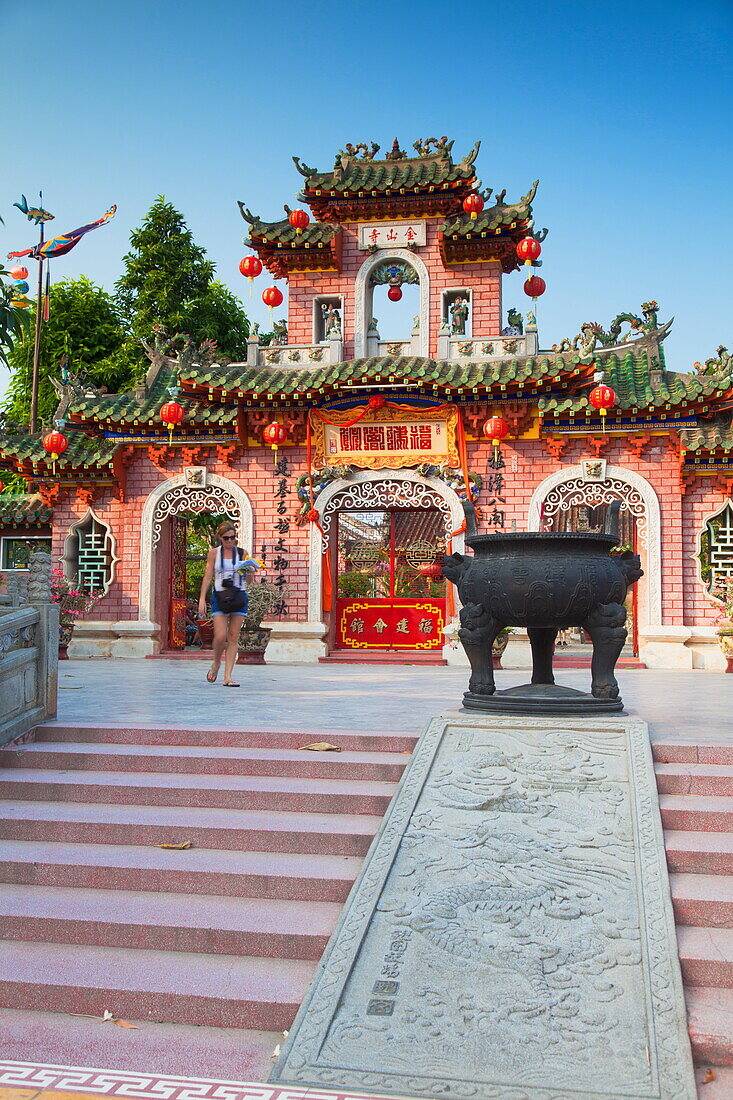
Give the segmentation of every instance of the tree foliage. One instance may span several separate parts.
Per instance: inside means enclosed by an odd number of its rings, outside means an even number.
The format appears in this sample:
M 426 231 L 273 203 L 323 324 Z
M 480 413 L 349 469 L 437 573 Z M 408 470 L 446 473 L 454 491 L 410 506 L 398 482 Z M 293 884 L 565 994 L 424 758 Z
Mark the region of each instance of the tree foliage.
M 108 293 L 85 277 L 65 279 L 51 286 L 49 319 L 42 326 L 40 362 L 38 414 L 41 422 L 50 420 L 58 403 L 58 398 L 49 378 L 59 376 L 59 364 L 63 356 L 67 357 L 70 370 L 75 374 L 81 374 L 112 392 L 128 385 L 132 376 L 130 365 L 119 358 L 125 339 L 114 300 Z M 15 343 L 7 356 L 12 375 L 4 407 L 7 419 L 24 424 L 29 418 L 34 341 L 34 327 L 31 323 L 21 341 Z M 35 309 L 30 312 L 34 321 Z

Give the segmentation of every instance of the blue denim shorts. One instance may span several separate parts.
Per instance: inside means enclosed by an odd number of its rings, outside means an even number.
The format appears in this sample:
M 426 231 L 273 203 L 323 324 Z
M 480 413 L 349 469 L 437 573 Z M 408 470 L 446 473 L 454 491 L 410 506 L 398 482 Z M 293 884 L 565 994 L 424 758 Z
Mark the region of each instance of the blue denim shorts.
M 216 590 L 212 589 L 210 604 L 210 611 L 211 615 L 218 614 L 225 614 L 220 609 L 218 605 Z M 248 608 L 248 596 L 245 590 L 244 595 L 245 603 L 243 608 L 239 611 L 231 613 L 237 615 L 246 616 Z

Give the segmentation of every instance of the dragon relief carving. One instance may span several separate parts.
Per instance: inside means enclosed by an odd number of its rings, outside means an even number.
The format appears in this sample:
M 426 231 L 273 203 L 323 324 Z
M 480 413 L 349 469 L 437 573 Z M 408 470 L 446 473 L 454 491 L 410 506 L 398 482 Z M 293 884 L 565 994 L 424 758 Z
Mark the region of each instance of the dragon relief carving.
M 620 313 L 614 319 L 606 332 L 598 322 L 585 322 L 581 327 L 580 333 L 573 338 L 565 338 L 557 344 L 552 345 L 552 350 L 557 352 L 578 351 L 583 356 L 591 354 L 598 346 L 609 347 L 628 342 L 641 335 L 650 334 L 659 330 L 658 317 L 658 305 L 654 300 L 642 304 L 641 311 L 644 318 L 632 313 Z M 623 324 L 629 324 L 629 330 L 621 336 Z

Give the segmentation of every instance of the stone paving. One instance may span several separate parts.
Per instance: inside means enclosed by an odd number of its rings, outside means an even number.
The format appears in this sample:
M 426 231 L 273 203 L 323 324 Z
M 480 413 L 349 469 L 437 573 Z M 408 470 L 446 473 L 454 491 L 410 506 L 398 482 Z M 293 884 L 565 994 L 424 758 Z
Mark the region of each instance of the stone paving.
M 59 722 L 135 726 L 332 731 L 336 730 L 420 732 L 429 718 L 458 716 L 468 679 L 468 670 L 443 666 L 317 665 L 240 666 L 235 670 L 241 686 L 238 690 L 205 683 L 206 663 L 198 661 L 132 660 L 92 660 L 70 660 L 59 665 Z M 628 714 L 648 722 L 652 739 L 733 741 L 733 678 L 719 672 L 666 670 L 618 670 L 617 675 Z M 558 683 L 589 691 L 590 670 L 561 670 L 555 675 Z M 508 670 L 496 673 L 500 689 L 527 681 L 528 671 Z

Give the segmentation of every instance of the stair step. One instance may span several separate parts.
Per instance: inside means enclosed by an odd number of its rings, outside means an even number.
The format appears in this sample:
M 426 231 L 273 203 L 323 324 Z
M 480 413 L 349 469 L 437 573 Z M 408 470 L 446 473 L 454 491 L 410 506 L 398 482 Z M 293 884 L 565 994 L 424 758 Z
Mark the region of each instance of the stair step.
M 105 726 L 89 723 L 71 726 L 47 723 L 36 727 L 35 742 L 107 743 L 155 745 L 244 748 L 248 747 L 299 750 L 303 745 L 316 741 L 328 741 L 339 746 L 343 751 L 364 751 L 395 752 L 412 751 L 418 739 L 415 733 L 375 732 L 363 732 L 316 729 L 304 732 L 302 728 L 288 731 L 259 730 L 237 731 L 229 729 L 206 729 L 186 727 L 135 728 L 111 725 Z
M 250 809 L 345 814 L 384 814 L 394 793 L 396 784 L 359 780 L 327 780 L 281 777 L 236 775 L 203 775 L 143 773 L 70 771 L 66 772 L 27 768 L 21 770 L 8 768 L 0 770 L 0 799 L 119 803 L 129 805 L 205 807 L 240 810 Z
M 26 743 L 13 749 L 0 750 L 0 768 L 65 769 L 85 769 L 94 771 L 157 772 L 222 775 L 296 776 L 325 779 L 353 779 L 395 782 L 399 780 L 409 758 L 407 753 L 334 751 L 324 752 L 258 748 L 142 745 L 131 746 L 117 743 L 51 742 Z
M 229 955 L 243 955 L 319 961 L 342 910 L 339 903 L 239 897 L 168 894 L 136 891 L 98 890 L 35 886 L 30 888 L 0 883 L 0 926 L 6 939 Z
M 733 797 L 685 795 L 671 795 L 663 794 L 658 798 L 664 828 L 674 830 L 715 831 L 729 831 L 733 829 Z
M 690 986 L 685 989 L 690 1034 L 692 1043 L 693 1056 L 696 1062 L 717 1066 L 733 1066 L 733 990 L 713 987 Z
M 670 874 L 670 885 L 676 921 L 678 924 L 716 928 L 733 928 L 733 877 L 723 875 L 679 874 Z
M 91 843 L 102 845 L 152 845 L 190 840 L 196 848 L 352 855 L 365 855 L 382 820 L 380 816 L 226 810 L 220 809 L 66 802 L 6 801 L 0 804 L 0 839 Z
M 733 988 L 733 928 L 721 928 L 678 926 L 677 936 L 683 979 L 686 985 Z
M 656 762 L 665 763 L 683 763 L 723 765 L 733 765 L 733 745 L 729 742 L 720 742 L 675 741 L 671 742 L 652 742 L 653 757 Z
M 657 784 L 660 794 L 668 794 L 702 796 L 733 796 L 733 765 L 675 763 L 659 763 L 655 765 Z
M 0 1006 L 23 1009 L 42 1007 L 65 1013 L 88 1013 L 101 1016 L 107 1008 L 114 1016 L 217 1027 L 248 1028 L 267 1031 L 289 1029 L 315 971 L 317 964 L 304 961 L 102 947 L 51 944 L 0 940 Z
M 270 1031 L 199 1027 L 181 1024 L 161 1024 L 148 1020 L 130 1020 L 139 1024 L 139 1029 L 123 1029 L 94 1020 L 42 1011 L 3 1009 L 0 1021 L 0 1047 L 3 1059 L 38 1065 L 50 1064 L 116 1071 L 139 1070 L 148 1075 L 169 1075 L 183 1078 L 203 1074 L 228 1081 L 265 1081 L 272 1066 L 271 1052 L 282 1039 L 281 1031 Z M 64 1086 L 78 1094 L 81 1089 L 93 1094 L 102 1088 L 90 1088 L 76 1077 L 74 1084 Z M 170 1095 L 160 1083 L 161 1097 Z M 37 1091 L 35 1087 L 27 1091 L 29 1096 Z M 17 1100 L 23 1100 L 23 1093 L 17 1092 Z
M 733 875 L 733 834 L 724 832 L 701 832 L 689 830 L 667 830 L 664 835 L 668 867 L 671 872 L 685 872 L 712 875 Z
M 353 856 L 251 851 L 212 850 L 200 848 L 178 851 L 110 844 L 7 841 L 0 844 L 0 875 L 5 883 L 30 886 L 52 886 L 115 891 L 159 891 L 169 893 L 334 902 L 345 902 L 363 861 Z

